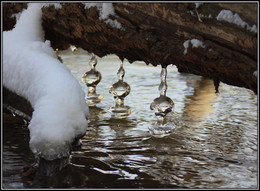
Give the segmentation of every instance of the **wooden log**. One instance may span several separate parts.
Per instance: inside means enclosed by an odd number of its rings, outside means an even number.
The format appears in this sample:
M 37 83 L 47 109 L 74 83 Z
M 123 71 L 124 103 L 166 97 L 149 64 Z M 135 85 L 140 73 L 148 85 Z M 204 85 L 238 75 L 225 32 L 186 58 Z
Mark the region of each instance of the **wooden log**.
M 95 7 L 85 8 L 84 3 L 61 3 L 61 8 L 55 8 L 54 6 L 44 7 L 42 21 L 46 39 L 50 40 L 54 48 L 64 49 L 68 48 L 71 44 L 80 47 L 101 57 L 110 54 L 116 54 L 123 60 L 125 57 L 130 62 L 139 61 L 143 61 L 148 64 L 165 66 L 173 64 L 177 66 L 179 72 L 192 73 L 213 79 L 216 85 L 221 81 L 228 84 L 250 89 L 257 93 L 257 77 L 253 74 L 257 69 L 257 33 L 253 32 L 235 24 L 215 19 L 222 9 L 230 10 L 234 13 L 238 13 L 242 20 L 252 26 L 257 24 L 257 2 L 253 3 L 204 3 L 197 8 L 195 3 L 113 3 L 113 7 L 115 14 L 101 20 L 99 10 Z M 195 39 L 204 44 L 198 47 L 191 47 Z M 121 28 L 112 27 L 110 23 L 120 23 Z

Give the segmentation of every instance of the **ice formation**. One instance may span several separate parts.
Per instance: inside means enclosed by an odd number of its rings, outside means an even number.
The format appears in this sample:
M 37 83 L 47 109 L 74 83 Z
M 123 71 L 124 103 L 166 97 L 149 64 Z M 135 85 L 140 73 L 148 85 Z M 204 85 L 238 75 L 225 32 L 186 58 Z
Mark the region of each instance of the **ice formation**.
M 84 93 L 79 83 L 65 66 L 58 60 L 55 52 L 50 46 L 50 42 L 44 42 L 44 33 L 41 24 L 41 7 L 44 6 L 40 3 L 30 3 L 25 11 L 22 12 L 21 16 L 13 30 L 3 32 L 3 85 L 12 91 L 28 99 L 34 110 L 29 126 L 30 134 L 30 149 L 37 155 L 39 155 L 49 160 L 65 156 L 69 154 L 71 144 L 75 138 L 85 133 L 87 126 L 88 107 L 85 102 Z
M 224 10 L 226 9 L 222 10 L 221 10 L 217 17 L 216 16 L 217 20 L 224 21 L 226 21 L 230 23 L 233 23 L 244 28 L 245 28 L 250 31 L 253 32 L 257 33 L 257 29 L 256 25 L 251 26 L 240 18 L 240 17 L 236 12 L 235 15 L 232 11 L 228 10 Z

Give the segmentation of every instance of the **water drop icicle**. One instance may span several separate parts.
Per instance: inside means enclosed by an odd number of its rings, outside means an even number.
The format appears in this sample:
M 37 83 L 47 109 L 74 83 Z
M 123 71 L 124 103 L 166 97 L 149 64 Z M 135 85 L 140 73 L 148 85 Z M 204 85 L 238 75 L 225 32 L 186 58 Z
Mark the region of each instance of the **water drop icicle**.
M 89 62 L 90 66 L 91 66 L 91 70 L 87 72 L 82 75 L 82 81 L 87 85 L 88 89 L 88 93 L 86 97 L 87 102 L 89 106 L 94 106 L 102 101 L 104 95 L 96 94 L 96 88 L 97 84 L 101 81 L 102 77 L 100 72 L 96 70 L 97 60 L 95 56 L 93 54 L 92 57 Z
M 125 106 L 124 103 L 124 99 L 130 92 L 130 86 L 125 82 L 123 80 L 125 73 L 125 71 L 123 67 L 123 63 L 121 63 L 120 67 L 117 73 L 118 78 L 118 82 L 114 83 L 110 88 L 109 93 L 111 93 L 113 94 L 116 101 L 115 106 L 110 108 L 109 110 L 114 118 L 125 118 L 131 114 L 132 110 L 133 109 L 128 106 Z
M 161 78 L 161 82 L 159 86 L 160 96 L 154 99 L 151 104 L 150 107 L 151 110 L 153 110 L 157 119 L 157 123 L 155 124 L 150 128 L 149 128 L 151 133 L 155 136 L 163 137 L 164 136 L 169 135 L 174 128 L 175 130 L 175 126 L 171 123 L 166 121 L 166 115 L 173 110 L 174 104 L 174 103 L 170 98 L 166 96 L 167 86 L 166 78 L 167 76 L 167 70 L 166 68 L 162 68 L 160 76 Z

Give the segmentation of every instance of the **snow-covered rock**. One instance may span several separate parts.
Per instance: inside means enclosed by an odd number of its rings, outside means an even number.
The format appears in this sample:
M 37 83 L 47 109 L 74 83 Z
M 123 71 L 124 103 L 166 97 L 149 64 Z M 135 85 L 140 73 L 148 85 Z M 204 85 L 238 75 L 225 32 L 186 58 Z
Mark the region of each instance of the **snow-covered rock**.
M 3 85 L 12 91 L 28 99 L 34 110 L 29 126 L 30 134 L 30 148 L 35 154 L 43 157 L 48 160 L 62 157 L 69 154 L 71 144 L 76 137 L 84 134 L 88 126 L 87 122 L 88 110 L 84 97 L 84 93 L 78 81 L 73 76 L 64 64 L 59 61 L 55 52 L 50 46 L 48 41 L 44 42 L 44 33 L 41 24 L 41 15 L 42 17 L 41 7 L 44 5 L 40 3 L 29 3 L 27 10 L 23 11 L 14 29 L 10 31 L 3 32 Z

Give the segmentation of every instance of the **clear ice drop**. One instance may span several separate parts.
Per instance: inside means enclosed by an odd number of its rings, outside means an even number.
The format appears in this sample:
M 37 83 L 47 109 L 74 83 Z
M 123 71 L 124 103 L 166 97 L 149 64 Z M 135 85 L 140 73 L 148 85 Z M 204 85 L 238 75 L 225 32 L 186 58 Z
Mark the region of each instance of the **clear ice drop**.
M 88 89 L 88 93 L 86 97 L 87 101 L 89 106 L 95 106 L 96 104 L 101 102 L 103 98 L 103 95 L 97 94 L 96 93 L 96 88 L 97 84 L 101 81 L 102 77 L 101 73 L 100 72 L 96 70 L 97 60 L 95 56 L 93 54 L 92 57 L 89 61 L 90 67 L 91 65 L 91 70 L 87 72 L 82 75 L 82 81 L 87 85 Z
M 161 78 L 161 82 L 159 86 L 160 96 L 154 99 L 150 105 L 150 109 L 153 110 L 157 119 L 157 123 L 155 124 L 149 129 L 151 133 L 155 136 L 159 136 L 162 137 L 167 135 L 170 134 L 173 129 L 175 129 L 175 126 L 171 123 L 170 122 L 166 122 L 166 116 L 169 112 L 173 111 L 174 105 L 174 103 L 171 98 L 170 98 L 166 96 L 167 86 L 166 78 L 167 76 L 167 70 L 166 68 L 162 68 L 160 76 Z
M 113 94 L 116 101 L 115 106 L 110 108 L 109 110 L 115 118 L 125 118 L 129 115 L 131 114 L 132 110 L 133 109 L 128 106 L 125 106 L 124 103 L 124 98 L 129 94 L 131 89 L 130 88 L 129 84 L 123 81 L 124 75 L 125 75 L 125 71 L 123 67 L 123 63 L 122 63 L 117 73 L 118 78 L 118 82 L 114 83 L 111 87 L 110 86 L 109 93 Z

